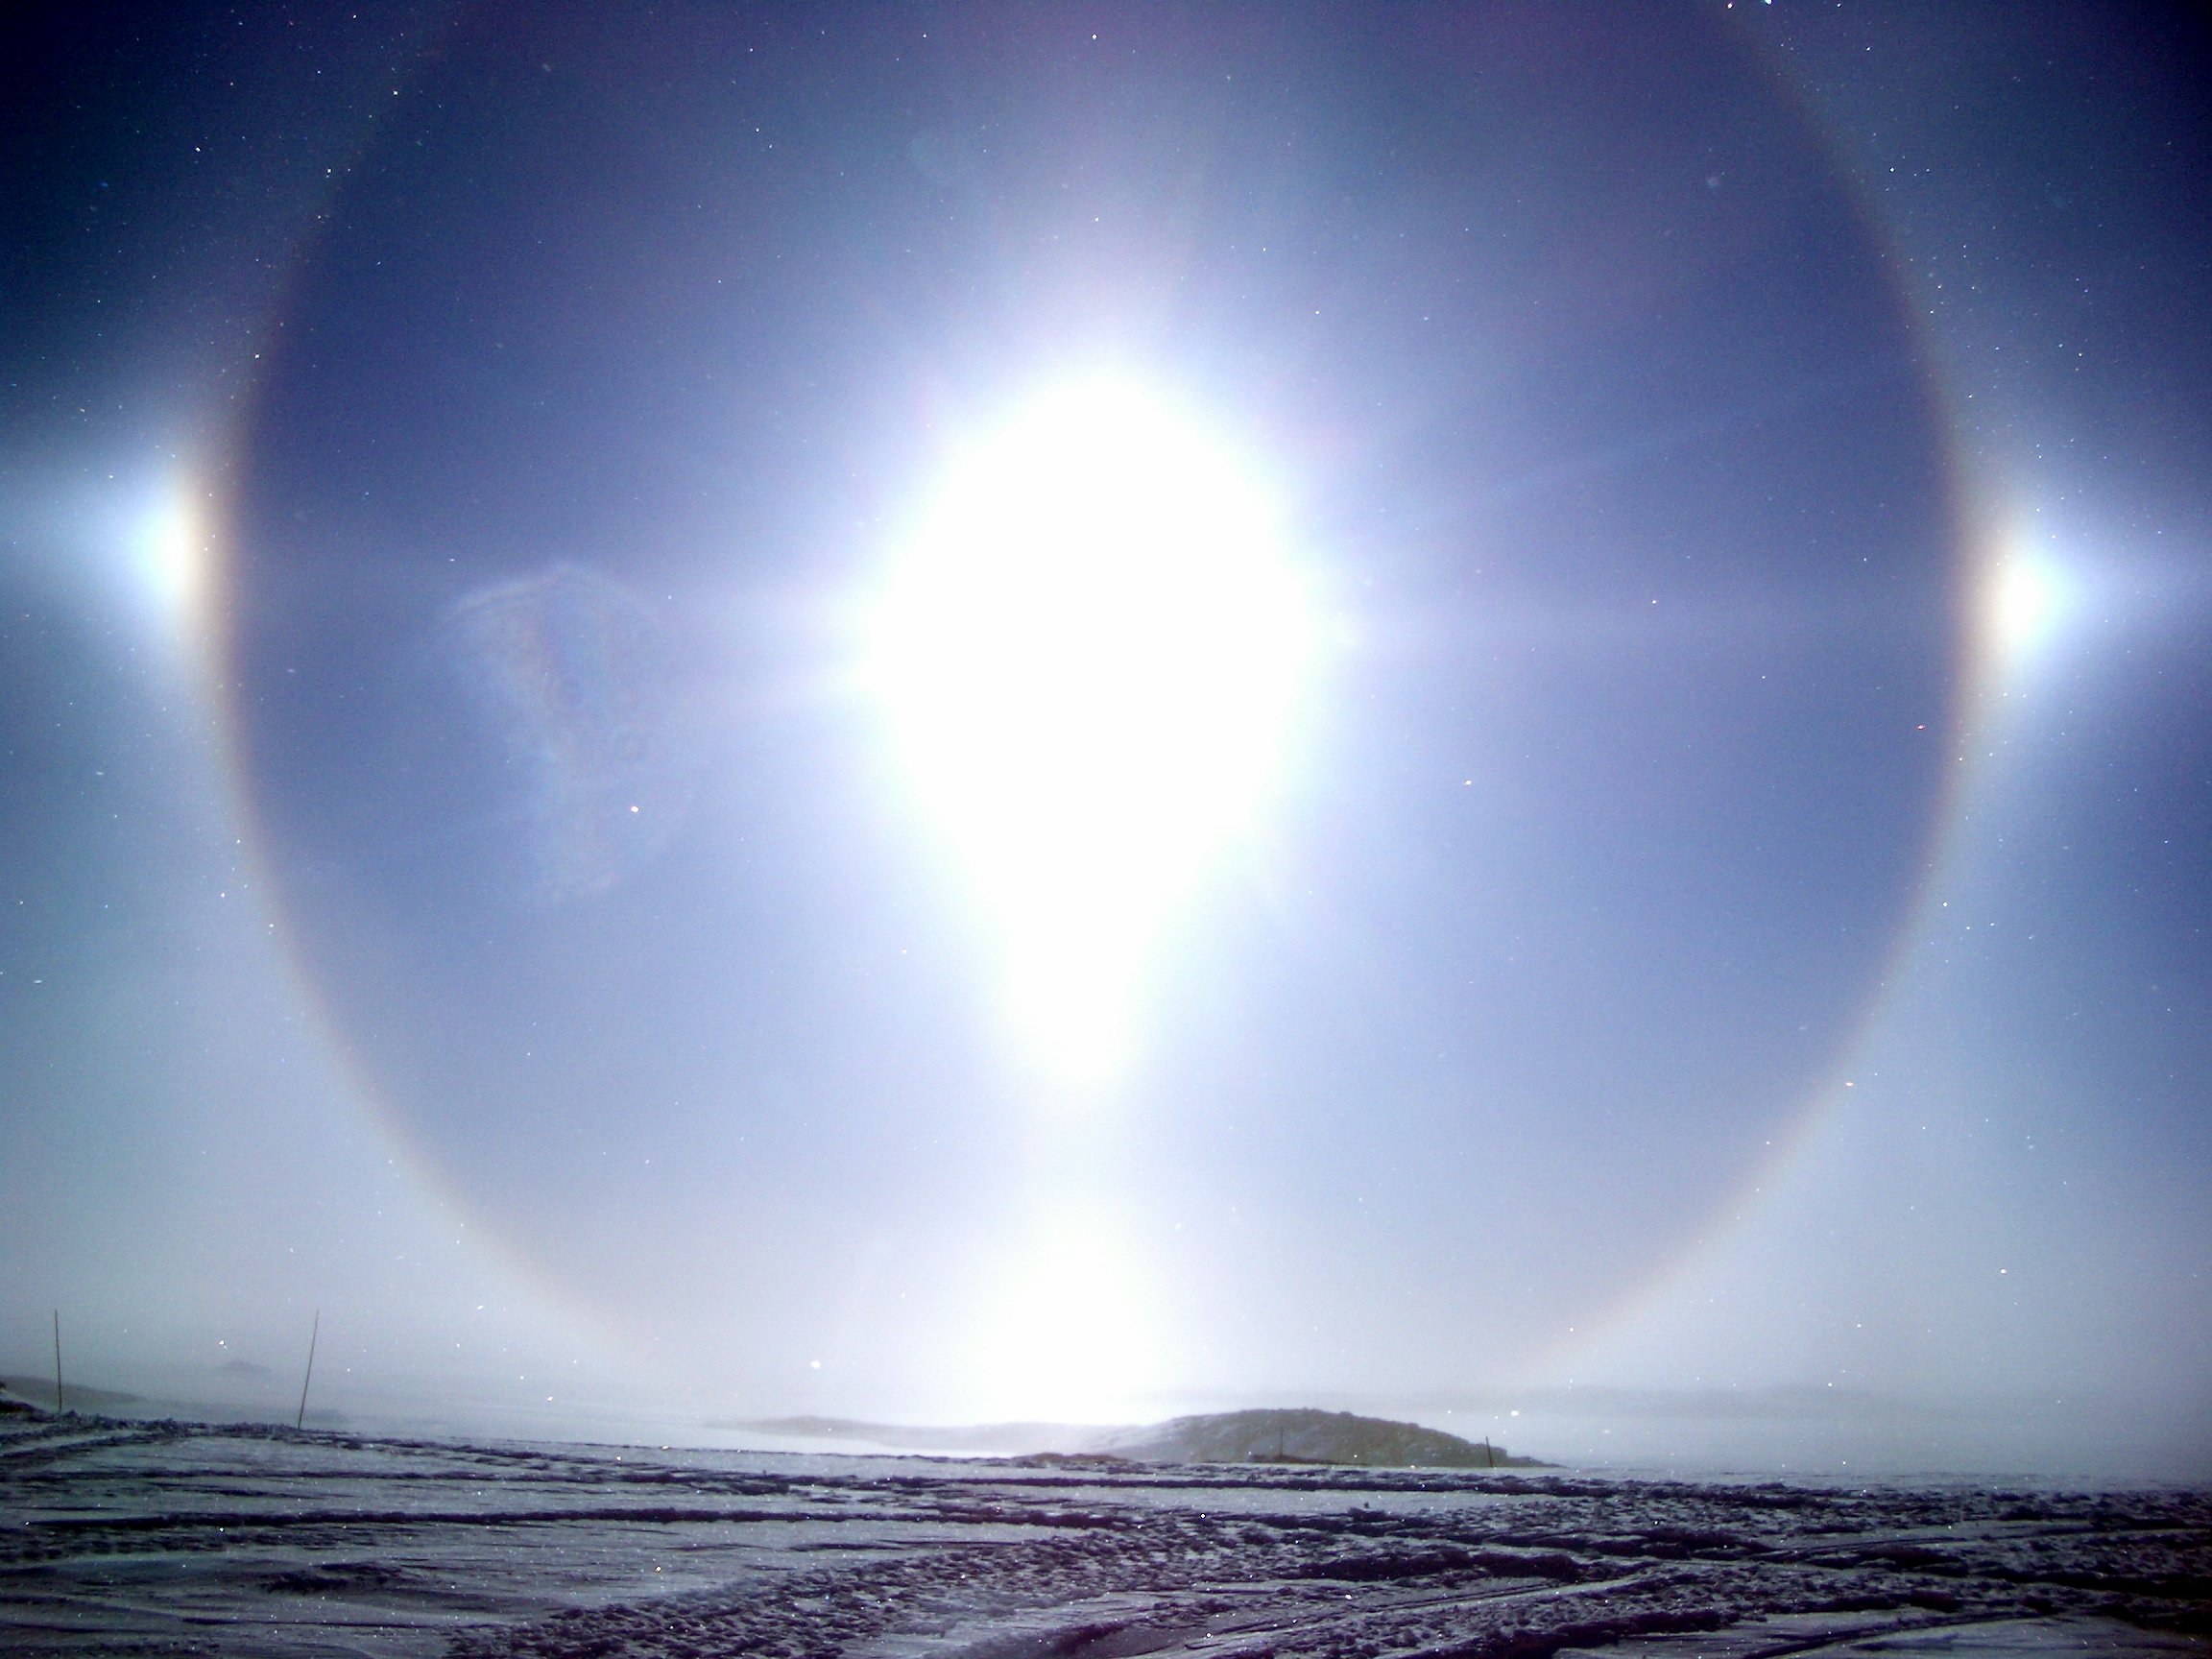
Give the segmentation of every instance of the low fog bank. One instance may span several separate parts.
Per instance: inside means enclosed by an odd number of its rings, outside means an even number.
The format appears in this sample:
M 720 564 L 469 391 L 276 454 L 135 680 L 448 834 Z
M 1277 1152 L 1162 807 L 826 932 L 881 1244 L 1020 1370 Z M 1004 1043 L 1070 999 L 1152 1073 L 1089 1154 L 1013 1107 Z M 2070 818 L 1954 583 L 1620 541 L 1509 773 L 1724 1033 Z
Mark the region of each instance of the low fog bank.
M 1566 1469 L 1637 1477 L 1905 1480 L 1952 1477 L 1988 1480 L 2200 1484 L 2212 1480 L 2212 1401 L 2103 1397 L 2070 1400 L 1994 1396 L 1916 1400 L 1819 1386 L 1751 1389 L 1556 1388 L 1511 1395 L 1392 1400 L 1286 1396 L 1261 1403 L 1278 1413 L 1312 1407 L 1419 1425 Z M 305 1402 L 307 1428 L 396 1435 L 587 1442 L 813 1454 L 992 1456 L 1090 1452 L 1138 1444 L 1171 1418 L 1253 1408 L 1252 1400 L 1173 1400 L 1122 1423 L 953 1422 L 778 1413 L 593 1377 L 546 1391 L 543 1377 L 370 1377 L 325 1372 L 320 1360 Z M 96 1415 L 291 1424 L 300 1414 L 301 1374 L 256 1361 L 192 1367 L 108 1367 L 64 1379 L 66 1408 Z M 53 1367 L 19 1355 L 0 1364 L 0 1384 L 41 1410 L 54 1406 Z
M 1577 1468 L 1645 1475 L 1905 1479 L 1955 1476 L 1985 1479 L 2201 1483 L 2212 1479 L 2212 1400 L 2103 1392 L 2064 1398 L 1996 1392 L 1929 1397 L 1815 1385 L 1731 1388 L 1560 1388 L 1532 1390 L 1511 1398 L 1408 1401 L 1406 1413 L 1463 1434 L 1496 1433 L 1542 1456 Z

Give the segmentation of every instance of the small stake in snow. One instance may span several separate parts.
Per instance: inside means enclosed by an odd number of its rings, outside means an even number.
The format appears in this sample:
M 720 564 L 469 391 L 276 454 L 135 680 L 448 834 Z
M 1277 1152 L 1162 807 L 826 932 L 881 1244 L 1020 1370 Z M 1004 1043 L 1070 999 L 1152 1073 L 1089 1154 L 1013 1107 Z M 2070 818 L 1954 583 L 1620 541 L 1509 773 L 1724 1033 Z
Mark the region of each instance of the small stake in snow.
M 304 1411 L 309 1384 L 311 1381 L 313 1361 L 317 1338 L 319 1334 L 319 1310 L 316 1310 L 312 1326 L 310 1343 L 298 1415 L 296 1421 L 296 1429 L 303 1428 Z
M 56 1388 L 56 1410 L 59 1415 L 63 1409 L 63 1389 L 60 1341 L 58 1308 L 53 1313 Z

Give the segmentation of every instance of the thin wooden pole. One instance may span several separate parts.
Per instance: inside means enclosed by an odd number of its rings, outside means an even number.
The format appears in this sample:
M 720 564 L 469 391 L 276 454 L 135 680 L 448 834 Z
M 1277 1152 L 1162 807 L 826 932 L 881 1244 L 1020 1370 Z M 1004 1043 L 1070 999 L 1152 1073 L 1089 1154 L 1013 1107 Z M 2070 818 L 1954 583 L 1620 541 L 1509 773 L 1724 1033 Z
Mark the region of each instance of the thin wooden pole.
M 296 1429 L 303 1428 L 304 1411 L 309 1385 L 311 1382 L 313 1361 L 319 1331 L 319 1308 L 315 1312 L 311 1333 L 311 1337 L 298 1415 L 296 1421 Z
M 63 1389 L 61 1353 L 59 1321 L 59 1312 L 57 1308 L 53 1313 L 56 1388 L 56 1410 L 59 1415 L 63 1411 Z

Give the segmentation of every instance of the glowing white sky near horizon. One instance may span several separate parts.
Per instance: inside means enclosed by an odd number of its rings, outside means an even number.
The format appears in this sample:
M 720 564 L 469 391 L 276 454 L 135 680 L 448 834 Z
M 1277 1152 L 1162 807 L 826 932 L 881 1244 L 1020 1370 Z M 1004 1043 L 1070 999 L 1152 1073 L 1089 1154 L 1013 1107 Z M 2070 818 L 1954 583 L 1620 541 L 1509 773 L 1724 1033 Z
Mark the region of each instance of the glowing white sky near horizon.
M 954 845 L 1003 947 L 1007 1007 L 1023 1046 L 1046 1070 L 1068 1081 L 1100 1081 L 1124 1059 L 1136 985 L 1162 920 L 1218 847 L 1248 822 L 1280 760 L 1314 642 L 1306 585 L 1287 555 L 1280 510 L 1257 478 L 1190 417 L 1126 381 L 1100 377 L 1052 391 L 956 459 L 916 539 L 895 562 L 870 622 L 867 677 L 889 713 L 920 801 Z
M 1117 1423 L 1143 1417 L 1144 1405 L 1174 1370 L 1174 1358 L 1163 1341 L 1159 1289 L 1127 1223 L 1104 1205 L 1064 1194 L 1048 1209 L 1040 1209 L 998 1254 L 981 1288 L 971 1370 L 964 1382 L 962 1414 L 974 1421 L 1020 1420 Z

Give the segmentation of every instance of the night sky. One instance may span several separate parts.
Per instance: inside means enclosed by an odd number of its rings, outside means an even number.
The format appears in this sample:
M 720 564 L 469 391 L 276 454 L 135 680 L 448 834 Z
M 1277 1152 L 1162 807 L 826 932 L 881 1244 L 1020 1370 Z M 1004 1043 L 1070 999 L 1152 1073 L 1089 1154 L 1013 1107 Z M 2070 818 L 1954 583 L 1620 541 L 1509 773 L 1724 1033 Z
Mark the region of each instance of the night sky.
M 1618 1465 L 2204 1474 L 2212 1449 L 2212 209 L 2203 36 L 2153 10 L 1715 3 L 1617 7 L 94 9 L 12 49 L 0 226 L 0 1368 L 48 1371 L 54 1309 L 84 1382 L 276 1414 L 320 1310 L 324 1407 L 350 1420 L 701 1439 L 714 1422 L 807 1410 L 908 1422 L 1126 1421 L 1260 1403 L 1370 1409 Z

